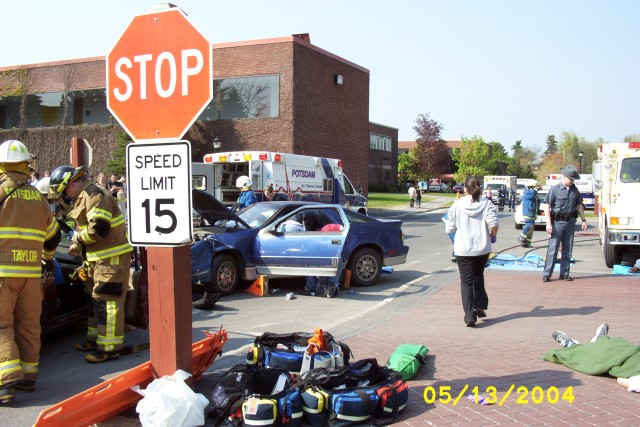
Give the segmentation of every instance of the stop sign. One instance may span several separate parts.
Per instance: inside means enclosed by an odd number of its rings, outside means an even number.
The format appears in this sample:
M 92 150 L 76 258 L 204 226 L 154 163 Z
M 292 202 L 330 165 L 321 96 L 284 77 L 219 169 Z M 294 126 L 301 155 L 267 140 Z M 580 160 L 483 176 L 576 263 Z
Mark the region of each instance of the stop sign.
M 107 57 L 107 105 L 109 110 L 136 141 L 149 139 L 171 141 L 180 139 L 212 99 L 213 78 L 211 44 L 189 21 L 179 7 L 141 14 L 135 16 Z

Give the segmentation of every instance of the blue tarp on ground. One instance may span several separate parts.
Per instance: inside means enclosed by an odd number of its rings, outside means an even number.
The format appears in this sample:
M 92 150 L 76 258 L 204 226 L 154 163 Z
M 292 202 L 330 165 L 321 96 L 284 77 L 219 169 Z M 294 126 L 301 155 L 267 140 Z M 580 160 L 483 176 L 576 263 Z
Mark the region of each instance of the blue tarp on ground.
M 636 272 L 630 272 L 630 271 L 632 267 L 630 266 L 614 265 L 613 270 L 612 272 L 615 274 L 619 274 L 636 275 L 640 276 L 640 274 Z
M 532 271 L 539 270 L 544 268 L 544 257 L 537 255 L 527 255 L 523 257 L 507 254 L 498 254 L 498 255 L 490 259 L 486 268 L 517 270 L 527 270 Z

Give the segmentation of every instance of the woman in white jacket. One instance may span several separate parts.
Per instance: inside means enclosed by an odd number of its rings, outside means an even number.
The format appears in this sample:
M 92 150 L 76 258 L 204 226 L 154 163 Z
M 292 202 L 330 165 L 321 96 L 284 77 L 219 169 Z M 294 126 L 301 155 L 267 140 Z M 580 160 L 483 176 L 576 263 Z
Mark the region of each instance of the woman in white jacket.
M 474 327 L 478 317 L 486 317 L 485 311 L 488 307 L 488 297 L 484 284 L 484 269 L 492 248 L 490 244 L 495 243 L 499 225 L 496 210 L 490 199 L 481 197 L 482 191 L 478 179 L 473 176 L 468 176 L 464 184 L 465 196 L 454 202 L 448 213 L 448 219 L 445 224 L 447 233 L 455 233 L 454 247 L 461 280 L 461 289 L 462 303 L 465 315 L 464 322 L 469 327 Z

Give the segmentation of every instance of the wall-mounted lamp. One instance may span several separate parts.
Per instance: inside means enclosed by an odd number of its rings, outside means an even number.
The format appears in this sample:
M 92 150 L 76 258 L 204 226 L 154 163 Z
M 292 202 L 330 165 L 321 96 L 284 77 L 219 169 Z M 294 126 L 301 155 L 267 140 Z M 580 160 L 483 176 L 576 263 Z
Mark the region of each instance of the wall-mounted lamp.
M 218 136 L 216 136 L 212 142 L 214 149 L 220 149 L 222 145 L 222 141 L 220 140 Z
M 339 85 L 343 85 L 343 75 L 337 74 L 334 76 L 335 84 Z

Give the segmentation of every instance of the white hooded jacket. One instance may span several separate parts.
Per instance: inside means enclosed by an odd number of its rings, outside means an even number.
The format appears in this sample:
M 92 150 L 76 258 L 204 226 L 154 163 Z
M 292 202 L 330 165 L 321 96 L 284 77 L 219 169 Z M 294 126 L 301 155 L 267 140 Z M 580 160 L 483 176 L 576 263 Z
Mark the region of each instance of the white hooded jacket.
M 447 233 L 455 233 L 454 246 L 454 252 L 456 256 L 477 256 L 487 254 L 491 252 L 491 245 L 490 228 L 494 227 L 498 225 L 498 219 L 495 207 L 491 201 L 483 197 L 477 202 L 473 202 L 471 195 L 467 195 L 453 203 L 449 210 L 448 215 L 448 219 L 445 224 Z

